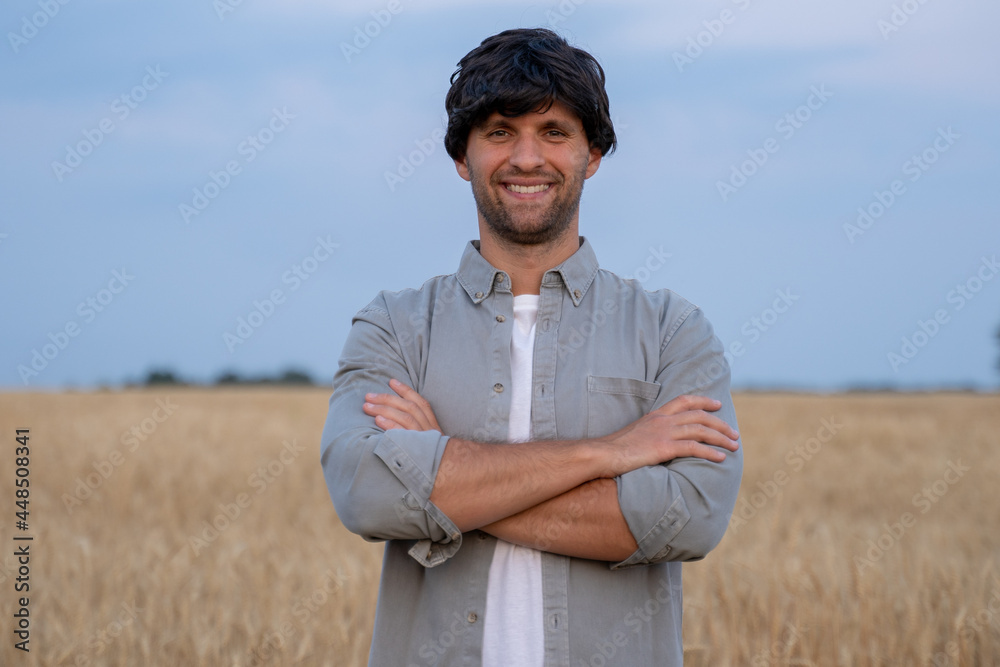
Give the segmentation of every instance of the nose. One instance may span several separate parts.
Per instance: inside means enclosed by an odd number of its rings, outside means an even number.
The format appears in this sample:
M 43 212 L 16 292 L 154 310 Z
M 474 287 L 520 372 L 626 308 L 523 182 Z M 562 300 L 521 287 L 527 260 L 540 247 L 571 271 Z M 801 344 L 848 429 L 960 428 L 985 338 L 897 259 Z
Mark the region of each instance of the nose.
M 539 169 L 545 164 L 545 159 L 541 140 L 537 137 L 527 134 L 522 134 L 513 142 L 512 151 L 509 160 L 510 164 L 516 167 L 522 171 L 529 172 Z

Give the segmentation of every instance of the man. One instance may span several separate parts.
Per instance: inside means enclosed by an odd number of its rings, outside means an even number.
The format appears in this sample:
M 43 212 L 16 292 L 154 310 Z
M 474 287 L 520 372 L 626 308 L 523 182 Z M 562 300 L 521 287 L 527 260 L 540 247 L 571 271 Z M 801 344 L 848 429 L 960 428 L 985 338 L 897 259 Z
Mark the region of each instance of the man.
M 743 465 L 723 348 L 699 309 L 666 290 L 651 292 L 600 268 L 588 242 L 577 234 L 581 188 L 615 144 L 602 68 L 593 58 L 548 30 L 509 30 L 489 38 L 460 61 L 445 103 L 450 118 L 445 143 L 460 176 L 471 183 L 478 210 L 480 240 L 467 245 L 457 273 L 430 279 L 420 289 L 380 294 L 356 315 L 342 355 L 322 440 L 322 463 L 332 500 L 345 527 L 369 540 L 387 540 L 370 665 L 500 665 L 504 666 L 681 665 L 681 562 L 702 559 L 722 538 L 736 499 Z

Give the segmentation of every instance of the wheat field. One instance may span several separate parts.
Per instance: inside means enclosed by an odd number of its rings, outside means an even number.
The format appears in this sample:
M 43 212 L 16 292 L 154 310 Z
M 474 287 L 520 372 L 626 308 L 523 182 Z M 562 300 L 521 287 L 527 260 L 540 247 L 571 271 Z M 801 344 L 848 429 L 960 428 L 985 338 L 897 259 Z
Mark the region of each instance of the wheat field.
M 327 408 L 327 389 L 204 389 L 171 387 L 117 392 L 1 395 L 0 412 L 4 457 L 0 469 L 0 541 L 0 611 L 4 619 L 1 665 L 364 665 L 369 645 L 382 549 L 347 532 L 337 520 L 318 465 L 319 439 Z M 747 460 L 741 494 L 729 533 L 706 560 L 684 566 L 685 665 L 934 665 L 1000 665 L 1000 396 L 965 394 L 874 394 L 812 395 L 748 393 L 734 396 Z M 29 653 L 15 649 L 18 600 L 14 533 L 35 537 L 30 544 Z M 17 428 L 30 428 L 30 493 L 28 532 L 15 529 L 15 432 Z

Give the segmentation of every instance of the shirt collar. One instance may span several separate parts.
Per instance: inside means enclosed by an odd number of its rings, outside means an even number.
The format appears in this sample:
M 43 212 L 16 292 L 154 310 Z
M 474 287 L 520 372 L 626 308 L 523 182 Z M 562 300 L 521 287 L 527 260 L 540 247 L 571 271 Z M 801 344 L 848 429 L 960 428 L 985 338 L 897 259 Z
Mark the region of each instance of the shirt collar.
M 586 294 L 596 275 L 599 267 L 595 253 L 586 238 L 581 236 L 579 249 L 561 264 L 547 271 L 543 276 L 542 286 L 564 285 L 572 302 L 578 306 Z M 456 275 L 460 283 L 474 303 L 479 303 L 488 297 L 494 288 L 504 285 L 509 289 L 510 281 L 509 276 L 493 266 L 479 254 L 479 240 L 472 240 L 466 246 Z

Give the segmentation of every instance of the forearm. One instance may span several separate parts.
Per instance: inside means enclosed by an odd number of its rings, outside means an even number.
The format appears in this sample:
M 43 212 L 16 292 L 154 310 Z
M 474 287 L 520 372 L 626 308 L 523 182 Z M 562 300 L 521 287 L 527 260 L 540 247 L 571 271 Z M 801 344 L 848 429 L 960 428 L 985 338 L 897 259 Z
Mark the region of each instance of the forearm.
M 595 479 L 519 513 L 482 527 L 483 531 L 509 542 L 536 549 L 567 556 L 614 562 L 625 560 L 637 549 L 637 544 L 626 523 L 618 503 L 616 482 L 612 479 Z
M 738 449 L 737 432 L 724 422 L 706 412 L 717 410 L 721 402 L 697 396 L 680 396 L 609 436 L 589 439 L 501 444 L 475 442 L 455 437 L 449 438 L 439 460 L 428 500 L 439 511 L 461 532 L 477 529 L 533 508 L 593 480 L 612 478 L 645 466 L 651 466 L 680 457 L 695 457 L 718 463 L 726 459 L 725 449 Z M 373 417 L 378 428 L 441 432 L 432 408 L 426 399 L 405 384 L 393 381 L 390 385 L 395 394 L 367 393 L 361 410 Z M 608 510 L 617 508 L 617 500 L 607 505 Z M 621 518 L 619 511 L 610 518 Z M 403 465 L 399 458 L 393 465 Z M 572 548 L 587 547 L 582 543 Z
M 557 497 L 592 480 L 616 477 L 627 472 L 680 457 L 697 457 L 716 462 L 726 460 L 723 449 L 736 450 L 738 434 L 725 423 L 705 411 L 718 409 L 720 402 L 696 396 L 681 396 L 607 437 L 566 441 L 546 441 L 504 444 L 481 443 L 453 437 L 448 440 L 437 467 L 429 501 L 463 532 L 479 528 L 516 514 Z M 391 386 L 398 395 L 368 394 L 362 407 L 365 413 L 375 417 L 376 425 L 383 429 L 424 430 L 440 431 L 430 405 L 412 389 L 400 383 Z
M 606 476 L 608 468 L 608 448 L 593 440 L 560 441 L 502 444 L 486 444 L 453 438 L 448 440 L 429 500 L 440 509 L 464 532 L 496 522 L 556 498 L 590 481 Z

